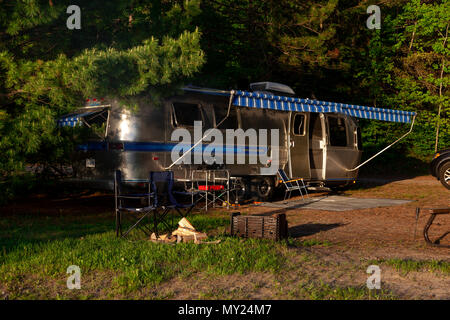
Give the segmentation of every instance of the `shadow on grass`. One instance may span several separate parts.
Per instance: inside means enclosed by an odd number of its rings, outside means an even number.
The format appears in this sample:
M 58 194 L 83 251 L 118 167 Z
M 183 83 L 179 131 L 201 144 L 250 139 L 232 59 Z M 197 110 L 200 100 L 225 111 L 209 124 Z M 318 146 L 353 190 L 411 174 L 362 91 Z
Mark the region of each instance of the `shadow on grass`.
M 71 216 L 60 217 L 50 216 L 41 216 L 25 215 L 5 217 L 0 221 L 0 249 L 5 253 L 15 248 L 29 244 L 41 243 L 72 238 L 81 238 L 89 235 L 109 232 L 114 230 L 114 220 L 112 215 L 103 214 L 101 215 L 77 217 Z
M 75 194 L 62 197 L 57 197 L 30 195 L 29 197 L 23 198 L 19 198 L 5 205 L 0 207 L 0 217 L 17 216 L 35 216 L 39 217 L 46 216 L 65 216 L 81 216 L 97 214 L 103 214 L 107 212 L 113 213 L 114 209 L 114 197 L 113 195 L 90 192 L 86 192 L 81 194 Z
M 55 216 L 56 215 L 24 215 L 26 214 L 4 216 L 0 221 L 0 255 L 29 244 L 45 243 L 53 241 L 61 241 L 67 239 L 80 239 L 91 235 L 100 234 L 110 234 L 111 237 L 115 237 L 115 216 L 113 211 L 100 213 L 96 213 L 91 211 L 91 213 L 84 213 L 84 215 L 76 215 L 72 214 Z M 204 232 L 224 226 L 229 223 L 229 216 L 225 217 L 214 215 L 191 214 L 188 218 L 198 231 Z M 171 231 L 176 228 L 180 216 L 175 213 L 169 213 L 166 220 L 170 223 L 166 224 L 160 222 L 158 225 L 159 234 Z M 141 240 L 148 239 L 148 235 L 137 229 L 130 234 L 129 240 Z M 137 220 L 129 219 L 124 223 L 123 230 L 126 230 Z M 153 227 L 153 220 L 146 219 L 143 223 Z M 172 224 L 173 219 L 173 225 L 172 230 L 169 230 Z
M 414 178 L 420 176 L 430 174 L 429 169 L 429 162 L 425 161 L 407 155 L 401 151 L 392 152 L 392 151 L 381 155 L 368 163 L 359 169 L 359 176 L 356 188 L 360 187 L 360 188 L 380 186 L 391 182 Z M 372 150 L 364 150 L 362 162 L 378 151 L 374 149 Z

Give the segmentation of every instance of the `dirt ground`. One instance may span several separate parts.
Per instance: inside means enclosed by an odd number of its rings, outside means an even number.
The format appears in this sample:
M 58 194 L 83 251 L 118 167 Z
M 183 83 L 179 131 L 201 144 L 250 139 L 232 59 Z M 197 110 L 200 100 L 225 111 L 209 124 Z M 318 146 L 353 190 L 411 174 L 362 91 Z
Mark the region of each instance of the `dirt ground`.
M 361 198 L 381 198 L 414 200 L 409 203 L 392 207 L 384 207 L 340 212 L 302 209 L 286 210 L 290 236 L 305 241 L 316 241 L 318 245 L 297 248 L 289 267 L 291 272 L 285 272 L 274 275 L 269 273 L 238 274 L 211 278 L 207 275 L 197 274 L 194 281 L 178 278 L 164 282 L 157 288 L 148 289 L 141 293 L 145 297 L 185 299 L 210 298 L 270 299 L 305 298 L 304 293 L 308 284 L 319 281 L 329 285 L 336 285 L 344 287 L 359 287 L 365 285 L 368 275 L 365 269 L 370 261 L 381 264 L 382 287 L 402 299 L 450 299 L 450 273 L 427 269 L 403 271 L 383 262 L 388 260 L 405 261 L 412 260 L 425 262 L 442 261 L 450 263 L 450 234 L 442 241 L 443 247 L 434 247 L 425 244 L 422 233 L 423 228 L 429 216 L 423 211 L 416 225 L 415 207 L 429 208 L 450 206 L 450 192 L 431 176 L 422 176 L 409 179 L 363 179 L 361 183 L 354 188 L 341 194 Z M 76 200 L 66 199 L 51 200 L 36 198 L 25 201 L 20 201 L 0 209 L 0 214 L 42 214 L 51 215 L 82 214 L 96 210 L 103 212 L 112 209 L 111 197 L 100 194 L 85 195 Z M 437 217 L 430 233 L 432 239 L 450 230 L 450 214 Z M 235 209 L 244 214 L 268 213 L 279 209 L 250 205 L 246 205 Z M 316 192 L 309 195 L 311 197 L 323 196 L 323 193 Z
M 423 229 L 429 218 L 428 208 L 450 207 L 450 192 L 446 189 L 435 179 L 429 176 L 424 176 L 416 178 L 389 182 L 369 188 L 350 190 L 342 193 L 351 197 L 368 198 L 407 199 L 414 201 L 403 205 L 337 212 L 329 211 L 295 209 L 286 211 L 289 224 L 291 236 L 306 239 L 311 238 L 330 241 L 334 244 L 338 244 L 349 250 L 367 254 L 375 258 L 388 258 L 392 257 L 409 259 L 441 259 L 450 260 L 450 246 L 450 235 L 441 241 L 442 247 L 433 247 L 425 244 L 423 236 Z M 431 240 L 450 230 L 450 215 L 441 215 L 436 218 L 429 232 Z M 248 212 L 272 211 L 270 208 L 259 209 L 247 208 Z M 421 212 L 416 226 L 416 207 L 421 207 Z M 310 197 L 318 197 L 324 195 L 320 193 L 310 193 Z
M 450 262 L 450 234 L 440 242 L 444 247 L 435 247 L 426 245 L 422 233 L 429 216 L 424 208 L 450 207 L 450 192 L 431 176 L 421 176 L 416 178 L 394 181 L 378 179 L 363 179 L 362 187 L 344 192 L 342 195 L 363 198 L 409 199 L 414 201 L 403 205 L 340 212 L 302 209 L 294 209 L 286 211 L 291 236 L 300 238 L 331 242 L 332 247 L 314 248 L 313 252 L 322 260 L 341 265 L 348 263 L 355 264 L 359 261 L 383 260 L 394 259 L 423 261 L 438 260 Z M 450 276 L 428 272 L 412 272 L 406 275 L 384 266 L 382 274 L 383 283 L 402 298 L 434 299 L 450 299 Z M 429 233 L 432 240 L 450 230 L 450 215 L 437 216 Z M 241 212 L 251 214 L 274 211 L 273 208 L 251 207 L 242 208 Z M 340 282 L 355 283 L 366 280 L 367 276 L 359 272 L 357 277 L 351 280 L 346 276 L 340 277 Z M 416 207 L 423 208 L 416 226 Z M 322 197 L 324 193 L 310 193 L 310 197 Z M 324 276 L 330 272 L 316 271 Z
M 345 211 L 341 212 L 303 209 L 292 209 L 286 211 L 291 236 L 306 239 L 311 238 L 330 241 L 334 244 L 340 244 L 349 249 L 368 250 L 387 258 L 394 249 L 397 257 L 401 251 L 407 257 L 422 259 L 433 257 L 450 259 L 450 252 L 448 248 L 426 246 L 422 235 L 423 229 L 429 217 L 426 208 L 450 207 L 450 192 L 432 177 L 426 176 L 411 179 L 389 182 L 377 186 L 346 191 L 341 195 L 362 198 L 380 198 L 413 200 L 412 202 L 397 206 Z M 450 215 L 443 215 L 436 218 L 430 231 L 431 239 L 450 230 Z M 275 208 L 246 206 L 241 209 L 242 213 L 261 213 L 274 211 Z M 416 226 L 416 207 L 421 207 L 421 212 Z M 442 245 L 450 245 L 450 235 L 442 240 Z M 325 193 L 310 193 L 308 197 L 320 197 Z M 294 201 L 301 197 L 292 197 Z M 416 228 L 416 239 L 414 239 L 414 232 Z

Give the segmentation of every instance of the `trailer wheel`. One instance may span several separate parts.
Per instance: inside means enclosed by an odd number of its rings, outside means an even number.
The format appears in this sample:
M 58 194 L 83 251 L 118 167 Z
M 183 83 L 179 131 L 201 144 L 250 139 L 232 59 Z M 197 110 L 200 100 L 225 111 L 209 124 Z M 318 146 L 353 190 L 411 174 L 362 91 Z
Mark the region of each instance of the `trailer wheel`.
M 238 179 L 233 187 L 233 189 L 230 193 L 230 203 L 233 204 L 237 204 L 248 198 L 249 190 L 249 181 L 243 178 L 238 178 Z
M 275 180 L 271 177 L 262 177 L 258 178 L 252 179 L 252 192 L 258 201 L 266 201 L 270 200 L 273 194 L 274 190 Z
M 450 190 L 450 161 L 448 162 L 443 164 L 440 169 L 439 174 L 439 179 L 443 186 Z

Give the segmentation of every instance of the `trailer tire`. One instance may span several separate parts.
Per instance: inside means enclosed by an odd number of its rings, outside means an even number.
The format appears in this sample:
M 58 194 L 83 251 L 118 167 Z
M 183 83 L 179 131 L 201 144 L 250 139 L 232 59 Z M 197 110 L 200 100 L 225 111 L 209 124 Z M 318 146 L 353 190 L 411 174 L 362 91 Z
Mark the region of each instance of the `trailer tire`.
M 251 183 L 252 187 L 251 189 L 254 200 L 259 201 L 267 201 L 271 199 L 273 195 L 275 186 L 275 182 L 273 178 L 271 177 L 265 176 L 267 177 L 261 177 L 253 179 L 252 179 Z
M 249 189 L 250 189 L 248 180 L 244 178 L 239 178 L 235 185 L 234 186 L 234 190 L 230 192 L 230 203 L 233 204 L 238 204 L 247 199 L 249 195 Z

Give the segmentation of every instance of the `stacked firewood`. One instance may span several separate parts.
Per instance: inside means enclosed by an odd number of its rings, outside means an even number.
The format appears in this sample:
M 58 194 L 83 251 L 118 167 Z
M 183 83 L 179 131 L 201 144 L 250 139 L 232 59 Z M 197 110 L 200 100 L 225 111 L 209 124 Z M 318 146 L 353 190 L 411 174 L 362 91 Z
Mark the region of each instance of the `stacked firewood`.
M 160 235 L 156 235 L 154 232 L 149 239 L 155 242 L 166 242 L 171 243 L 178 242 L 176 243 L 185 242 L 193 242 L 197 244 L 201 243 L 205 238 L 206 240 L 208 234 L 196 231 L 192 224 L 185 218 L 182 218 L 178 223 L 179 227 L 171 233 Z

